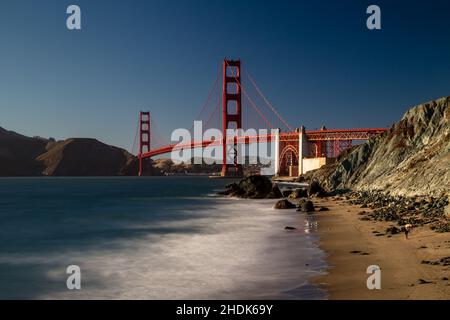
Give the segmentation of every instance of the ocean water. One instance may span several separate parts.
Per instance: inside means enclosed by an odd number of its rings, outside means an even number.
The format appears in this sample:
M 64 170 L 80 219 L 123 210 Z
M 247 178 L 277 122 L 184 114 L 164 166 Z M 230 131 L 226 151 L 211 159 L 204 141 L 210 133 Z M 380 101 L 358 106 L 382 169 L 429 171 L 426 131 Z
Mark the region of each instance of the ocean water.
M 319 274 L 324 267 L 324 255 L 317 245 L 314 217 L 306 217 L 291 210 L 279 211 L 272 209 L 275 200 L 248 200 L 224 198 L 213 195 L 230 181 L 197 177 L 161 177 L 121 178 L 0 178 L 0 299 L 323 299 L 327 294 L 307 280 Z M 66 268 L 70 265 L 78 265 L 81 269 L 81 290 L 68 290 Z M 291 232 L 284 230 L 285 226 L 292 226 L 299 229 Z

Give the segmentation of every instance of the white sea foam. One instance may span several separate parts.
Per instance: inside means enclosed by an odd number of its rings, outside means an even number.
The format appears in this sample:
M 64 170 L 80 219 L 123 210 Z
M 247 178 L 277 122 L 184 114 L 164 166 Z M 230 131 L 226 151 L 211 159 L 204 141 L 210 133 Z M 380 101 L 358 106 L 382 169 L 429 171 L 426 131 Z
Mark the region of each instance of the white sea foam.
M 273 201 L 259 201 L 220 199 L 214 199 L 214 206 L 205 210 L 199 218 L 168 222 L 159 224 L 127 226 L 127 228 L 178 228 L 186 231 L 167 233 L 152 233 L 132 239 L 122 240 L 101 250 L 101 245 L 82 251 L 38 257 L 3 256 L 2 261 L 10 263 L 48 263 L 49 269 L 45 276 L 49 281 L 65 283 L 65 267 L 70 264 L 80 265 L 82 274 L 82 291 L 57 290 L 45 293 L 38 297 L 42 299 L 210 299 L 322 298 L 322 291 L 308 286 L 307 278 L 317 273 L 323 263 L 322 254 L 315 242 L 315 235 L 305 232 L 308 228 L 303 216 L 291 211 L 276 211 L 272 209 Z M 299 229 L 292 232 L 283 230 L 288 225 Z M 302 287 L 306 290 L 294 290 Z

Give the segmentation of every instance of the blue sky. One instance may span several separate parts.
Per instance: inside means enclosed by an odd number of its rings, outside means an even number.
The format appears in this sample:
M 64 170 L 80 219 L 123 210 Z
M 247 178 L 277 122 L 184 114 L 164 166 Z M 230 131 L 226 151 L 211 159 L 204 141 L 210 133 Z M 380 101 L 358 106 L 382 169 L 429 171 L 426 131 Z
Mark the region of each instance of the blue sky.
M 0 8 L 0 126 L 28 135 L 38 135 L 60 139 L 71 137 L 91 137 L 129 149 L 133 141 L 139 109 L 151 110 L 161 129 L 168 137 L 172 129 L 189 126 L 201 107 L 216 76 L 220 62 L 224 57 L 239 58 L 269 99 L 294 128 L 302 124 L 311 129 L 325 124 L 329 128 L 384 127 L 398 120 L 409 106 L 450 94 L 450 25 L 448 21 L 449 4 L 444 1 L 308 1 L 199 0 L 125 1 L 43 0 L 39 1 L 1 0 Z M 82 31 L 68 31 L 66 27 L 66 7 L 77 3 L 82 9 Z M 382 31 L 369 31 L 366 27 L 366 7 L 377 3 L 382 9 Z

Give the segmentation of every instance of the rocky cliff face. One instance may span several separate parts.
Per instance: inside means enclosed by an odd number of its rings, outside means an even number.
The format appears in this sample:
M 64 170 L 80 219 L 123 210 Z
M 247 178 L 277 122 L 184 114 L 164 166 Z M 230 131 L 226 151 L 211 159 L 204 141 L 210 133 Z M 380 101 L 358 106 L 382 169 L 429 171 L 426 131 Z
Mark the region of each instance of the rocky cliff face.
M 410 196 L 421 195 L 444 196 L 450 189 L 450 96 L 416 106 L 408 111 L 401 120 L 397 123 L 387 132 L 357 147 L 333 166 L 326 167 L 310 174 L 315 179 L 321 180 L 327 189 L 339 189 L 372 190 L 387 191 L 394 195 L 401 195 Z

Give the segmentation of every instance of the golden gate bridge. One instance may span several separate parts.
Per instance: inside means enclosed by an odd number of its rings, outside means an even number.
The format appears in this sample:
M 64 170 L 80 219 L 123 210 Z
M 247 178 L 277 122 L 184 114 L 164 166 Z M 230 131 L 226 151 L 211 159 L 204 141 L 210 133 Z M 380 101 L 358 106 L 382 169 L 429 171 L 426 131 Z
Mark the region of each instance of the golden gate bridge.
M 197 141 L 193 139 L 186 143 L 167 143 L 160 133 L 154 115 L 150 116 L 150 112 L 140 111 L 138 127 L 132 149 L 132 153 L 136 145 L 137 136 L 139 139 L 138 151 L 139 167 L 139 175 L 143 175 L 143 164 L 144 160 L 178 150 L 205 148 L 209 146 L 222 146 L 222 165 L 221 176 L 240 176 L 242 172 L 242 165 L 238 163 L 238 145 L 248 145 L 254 143 L 275 143 L 275 174 L 281 176 L 298 176 L 312 168 L 308 161 L 320 159 L 336 159 L 342 151 L 352 147 L 354 141 L 363 141 L 386 131 L 386 128 L 328 129 L 324 127 L 319 130 L 306 130 L 303 126 L 293 129 L 269 101 L 248 72 L 242 73 L 241 61 L 225 59 L 205 102 L 200 112 L 194 120 L 203 121 L 203 128 L 221 128 L 223 135 L 222 139 Z M 250 128 L 267 129 L 272 133 L 230 137 L 226 135 L 227 129 L 241 129 L 245 130 Z M 235 153 L 232 162 L 227 157 L 230 149 Z M 242 83 L 244 76 L 250 87 L 244 87 Z M 222 78 L 222 89 L 219 91 L 219 82 Z M 254 94 L 258 98 L 251 98 Z M 319 162 L 315 162 L 323 164 L 327 161 Z M 313 168 L 320 166 L 316 164 Z

